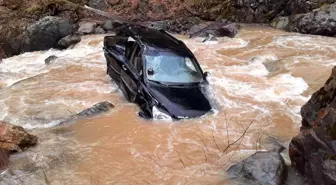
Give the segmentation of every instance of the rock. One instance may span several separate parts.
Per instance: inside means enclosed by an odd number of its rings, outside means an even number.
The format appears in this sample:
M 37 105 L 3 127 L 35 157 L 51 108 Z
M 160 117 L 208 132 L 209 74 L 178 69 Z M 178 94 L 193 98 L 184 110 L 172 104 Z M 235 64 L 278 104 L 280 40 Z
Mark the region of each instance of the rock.
M 300 172 L 307 180 L 309 184 L 324 185 L 336 184 L 336 128 L 336 67 L 334 67 L 330 77 L 322 88 L 313 94 L 311 98 L 301 109 L 302 123 L 300 134 L 292 139 L 289 148 L 289 155 L 291 160 L 292 166 Z
M 105 113 L 111 110 L 114 106 L 113 104 L 107 101 L 103 101 L 103 102 L 98 103 L 89 108 L 84 110 L 77 114 L 69 117 L 69 118 L 63 120 L 60 124 L 64 124 L 65 123 L 74 121 L 80 119 L 96 116 L 100 114 Z
M 6 122 L 0 121 L 0 149 L 1 149 L 9 151 L 21 151 L 27 147 L 35 146 L 37 143 L 37 137 L 28 133 L 21 127 L 12 125 Z
M 65 49 L 80 42 L 81 41 L 81 37 L 79 36 L 73 35 L 69 35 L 65 37 L 60 40 L 59 41 L 57 44 L 56 48 L 61 49 Z
M 247 181 L 251 184 L 254 183 L 264 185 L 281 185 L 286 179 L 287 174 L 286 167 L 284 160 L 281 155 L 277 152 L 256 152 L 256 153 L 241 162 L 241 163 L 231 166 L 228 171 L 229 175 L 238 178 L 242 178 Z
M 106 9 L 108 7 L 108 3 L 107 5 L 106 0 L 89 0 L 89 3 L 88 3 L 90 7 L 91 7 L 102 10 Z
M 111 31 L 115 31 L 115 26 L 114 28 L 113 21 L 112 20 L 108 20 L 106 21 L 105 21 L 103 25 L 103 29 L 108 32 Z
M 273 20 L 271 24 L 274 27 L 278 29 L 283 29 L 287 31 L 298 32 L 307 34 L 311 34 L 329 36 L 336 36 L 336 3 L 330 5 L 324 6 L 311 12 L 304 14 L 300 14 L 294 15 L 287 17 L 280 17 Z
M 93 22 L 82 22 L 78 24 L 80 25 L 79 26 L 78 33 L 82 35 L 91 34 L 95 33 L 95 29 L 97 28 L 97 23 Z
M 216 22 L 210 23 L 212 22 L 203 23 L 194 26 L 189 29 L 190 36 L 191 38 L 194 37 L 198 36 L 203 37 L 208 35 L 212 35 L 216 37 L 222 37 L 227 36 L 232 38 L 235 37 L 238 32 L 238 27 L 235 23 L 231 23 L 224 21 L 222 22 Z
M 146 22 L 142 23 L 142 25 L 152 28 L 160 30 L 160 29 L 173 33 L 178 33 L 183 34 L 188 32 L 188 31 L 193 25 L 201 23 L 201 19 L 196 17 L 191 17 L 187 18 L 180 18 L 172 20 L 164 20 L 160 21 Z
M 49 65 L 51 62 L 55 61 L 58 57 L 54 55 L 52 55 L 48 57 L 45 59 L 45 64 Z
M 284 12 L 285 15 L 290 15 L 306 13 L 318 8 L 319 8 L 323 5 L 331 4 L 335 2 L 335 0 L 290 0 L 286 5 Z
M 95 29 L 95 34 L 105 34 L 105 30 L 99 26 Z
M 27 30 L 22 37 L 23 39 L 23 44 L 21 48 L 21 52 L 28 52 L 42 50 L 46 50 L 56 46 L 57 42 L 62 38 L 72 33 L 72 26 L 68 20 L 57 17 L 52 16 L 48 16 L 41 19 L 27 28 Z

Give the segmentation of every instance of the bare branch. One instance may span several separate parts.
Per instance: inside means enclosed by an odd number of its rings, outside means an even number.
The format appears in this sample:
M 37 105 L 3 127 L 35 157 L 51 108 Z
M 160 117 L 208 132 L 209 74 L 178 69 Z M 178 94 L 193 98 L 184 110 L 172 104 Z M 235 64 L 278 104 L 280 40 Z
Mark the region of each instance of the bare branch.
M 184 167 L 185 169 L 186 167 L 186 166 L 181 157 L 180 153 L 176 150 L 174 151 L 178 154 L 180 162 L 181 162 Z
M 255 120 L 252 120 L 249 124 L 247 128 L 246 128 L 241 136 L 236 140 L 228 145 L 222 152 L 223 153 L 225 153 L 231 146 L 235 144 L 244 137 L 247 131 L 253 123 Z
M 226 112 L 224 111 L 226 126 L 226 131 L 228 143 L 228 146 L 230 144 L 230 140 L 228 131 L 229 125 L 227 118 Z
M 221 152 L 221 151 L 215 139 L 214 133 L 214 129 L 212 132 L 212 137 L 213 141 L 215 144 L 217 149 Z

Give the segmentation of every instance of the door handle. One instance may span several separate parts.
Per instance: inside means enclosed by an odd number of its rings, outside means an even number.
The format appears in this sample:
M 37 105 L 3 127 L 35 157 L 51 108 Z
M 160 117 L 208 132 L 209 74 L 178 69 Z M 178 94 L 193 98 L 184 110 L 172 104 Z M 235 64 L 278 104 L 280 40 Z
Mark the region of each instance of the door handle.
M 123 70 L 126 71 L 127 69 L 125 65 L 122 65 Z

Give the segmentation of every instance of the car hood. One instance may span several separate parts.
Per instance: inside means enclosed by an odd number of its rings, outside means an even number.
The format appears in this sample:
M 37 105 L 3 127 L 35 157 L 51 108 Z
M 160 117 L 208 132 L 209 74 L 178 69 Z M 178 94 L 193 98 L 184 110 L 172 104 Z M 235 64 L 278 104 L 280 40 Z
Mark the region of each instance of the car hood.
M 189 86 L 179 87 L 159 85 L 149 85 L 154 97 L 161 103 L 170 114 L 174 118 L 182 118 L 188 117 L 188 118 L 201 116 L 207 113 L 211 108 L 210 104 L 208 100 L 202 92 L 200 87 L 198 85 L 194 86 Z

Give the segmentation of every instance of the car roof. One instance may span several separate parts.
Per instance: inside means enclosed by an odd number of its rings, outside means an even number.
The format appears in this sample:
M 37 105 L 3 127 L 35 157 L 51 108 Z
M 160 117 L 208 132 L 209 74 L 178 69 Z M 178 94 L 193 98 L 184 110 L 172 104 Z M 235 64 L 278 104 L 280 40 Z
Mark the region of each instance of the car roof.
M 142 26 L 138 25 L 130 25 L 124 27 L 117 32 L 117 35 L 120 35 L 129 36 L 133 38 L 140 44 L 146 47 L 146 46 L 152 49 L 172 50 L 172 51 L 180 53 L 189 53 L 189 49 L 186 47 L 184 43 L 163 30 L 159 30 Z

